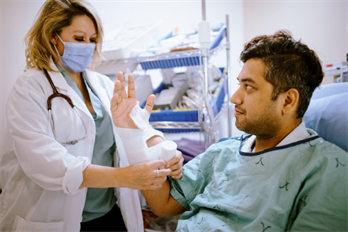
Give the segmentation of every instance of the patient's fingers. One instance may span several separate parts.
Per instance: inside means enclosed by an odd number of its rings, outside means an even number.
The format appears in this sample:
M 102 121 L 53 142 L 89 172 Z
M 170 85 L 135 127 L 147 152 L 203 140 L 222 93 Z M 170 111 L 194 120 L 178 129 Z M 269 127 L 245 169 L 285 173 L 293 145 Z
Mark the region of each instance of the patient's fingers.
M 114 94 L 114 96 L 112 97 L 110 105 L 111 105 L 111 112 L 113 112 L 117 110 L 118 104 L 117 105 L 118 94 Z
M 151 94 L 147 99 L 146 106 L 145 105 L 145 110 L 148 111 L 148 112 L 150 115 L 154 106 L 155 99 L 155 95 Z
M 118 90 L 118 94 L 123 98 L 127 98 L 127 96 L 125 88 L 125 84 L 123 74 L 122 72 L 118 72 L 117 77 L 118 81 L 119 79 L 120 84 L 121 84 L 119 89 Z
M 114 86 L 114 94 L 117 94 L 115 93 L 119 94 L 121 90 L 121 84 L 119 80 L 116 80 Z
M 115 94 L 119 92 L 120 90 L 120 83 L 117 79 L 114 84 L 114 89 L 113 94 Z
M 122 98 L 122 94 L 120 93 L 122 93 L 122 89 L 121 82 L 118 80 L 115 81 L 114 90 L 114 95 L 117 94 L 118 94 L 118 99 L 117 97 L 118 103 L 119 103 Z
M 136 98 L 136 92 L 135 87 L 134 78 L 132 74 L 129 74 L 128 77 L 128 97 L 131 98 Z
M 118 92 L 119 90 L 120 92 L 121 85 L 116 86 L 116 84 L 120 82 L 119 79 L 120 78 L 122 78 L 121 75 L 123 75 L 119 72 L 117 75 L 117 79 L 118 78 L 115 82 L 113 95 L 114 94 Z M 120 77 L 119 76 L 120 74 Z
M 121 89 L 121 84 L 119 80 L 116 80 L 115 82 L 114 91 L 114 95 L 116 94 L 119 96 L 115 99 L 118 101 L 115 101 L 119 104 L 120 103 L 122 99 L 121 95 L 121 91 L 122 87 Z
M 114 95 L 111 100 L 111 110 L 112 112 L 116 110 L 117 110 L 119 104 L 121 103 L 122 99 L 117 93 L 115 94 Z
M 122 101 L 122 97 L 118 94 L 114 94 L 116 95 L 115 99 L 116 97 L 117 108 L 118 106 Z

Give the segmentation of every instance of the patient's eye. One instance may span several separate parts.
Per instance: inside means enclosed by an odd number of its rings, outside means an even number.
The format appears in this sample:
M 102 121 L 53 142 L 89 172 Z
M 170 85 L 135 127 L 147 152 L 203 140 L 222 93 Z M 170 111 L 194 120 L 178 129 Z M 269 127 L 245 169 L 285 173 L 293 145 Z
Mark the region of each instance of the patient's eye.
M 248 85 L 249 84 L 244 84 L 245 88 L 248 89 L 252 89 L 252 86 Z

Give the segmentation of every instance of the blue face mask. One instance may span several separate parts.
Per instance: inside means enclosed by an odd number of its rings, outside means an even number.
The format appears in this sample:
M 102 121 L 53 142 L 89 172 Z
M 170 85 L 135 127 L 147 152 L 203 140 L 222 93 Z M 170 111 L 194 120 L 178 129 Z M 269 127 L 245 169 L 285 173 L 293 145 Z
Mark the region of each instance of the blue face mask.
M 58 37 L 64 45 L 64 51 L 63 56 L 60 56 L 55 44 L 54 46 L 57 52 L 61 62 L 64 67 L 68 70 L 75 73 L 81 72 L 85 71 L 90 64 L 91 64 L 92 58 L 95 48 L 95 44 L 93 43 L 86 43 L 68 42 L 63 42 L 59 35 L 57 35 Z

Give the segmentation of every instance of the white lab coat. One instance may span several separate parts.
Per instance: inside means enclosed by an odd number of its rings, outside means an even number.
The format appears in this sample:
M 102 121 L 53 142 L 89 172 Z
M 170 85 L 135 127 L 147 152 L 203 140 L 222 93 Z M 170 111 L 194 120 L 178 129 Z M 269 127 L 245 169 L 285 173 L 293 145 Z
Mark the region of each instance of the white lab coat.
M 95 124 L 85 104 L 70 86 L 66 82 L 60 72 L 49 72 L 52 80 L 60 93 L 64 93 L 70 97 L 78 110 L 87 128 L 87 138 L 74 145 L 62 145 L 54 139 L 49 120 L 46 103 L 48 98 L 52 93 L 52 89 L 42 71 L 35 69 L 30 69 L 18 78 L 9 97 L 7 108 L 8 130 L 10 134 L 12 148 L 2 155 L 0 161 L 0 181 L 3 191 L 0 197 L 0 231 L 79 231 L 86 197 L 87 188 L 79 188 L 83 179 L 82 172 L 91 162 L 95 138 Z M 56 97 L 52 104 L 52 109 L 56 126 L 55 130 L 57 138 L 63 141 L 81 138 L 85 133 L 80 119 L 70 107 L 66 101 Z M 115 192 L 128 231 L 144 231 L 138 191 L 124 188 L 115 188 Z M 113 92 L 113 82 L 106 76 L 87 70 L 87 81 L 98 96 L 110 115 L 110 102 Z M 116 139 L 117 149 L 115 153 L 115 165 L 122 167 L 128 166 L 128 161 L 122 145 L 114 127 L 114 134 Z M 146 140 L 155 135 L 163 136 L 162 132 L 151 129 L 147 130 L 144 136 Z M 56 70 L 55 65 L 51 61 L 51 67 Z

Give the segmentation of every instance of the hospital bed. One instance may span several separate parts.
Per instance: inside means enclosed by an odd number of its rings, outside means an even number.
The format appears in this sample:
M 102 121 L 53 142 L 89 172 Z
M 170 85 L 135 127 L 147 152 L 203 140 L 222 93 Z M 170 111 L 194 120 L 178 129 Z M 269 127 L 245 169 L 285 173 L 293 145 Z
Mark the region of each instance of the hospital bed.
M 344 150 L 348 152 L 348 82 L 343 82 L 341 83 L 335 83 L 322 85 L 318 87 L 314 92 L 310 103 L 308 108 L 303 118 L 307 128 L 310 128 L 316 131 L 320 136 L 326 140 L 335 144 Z

